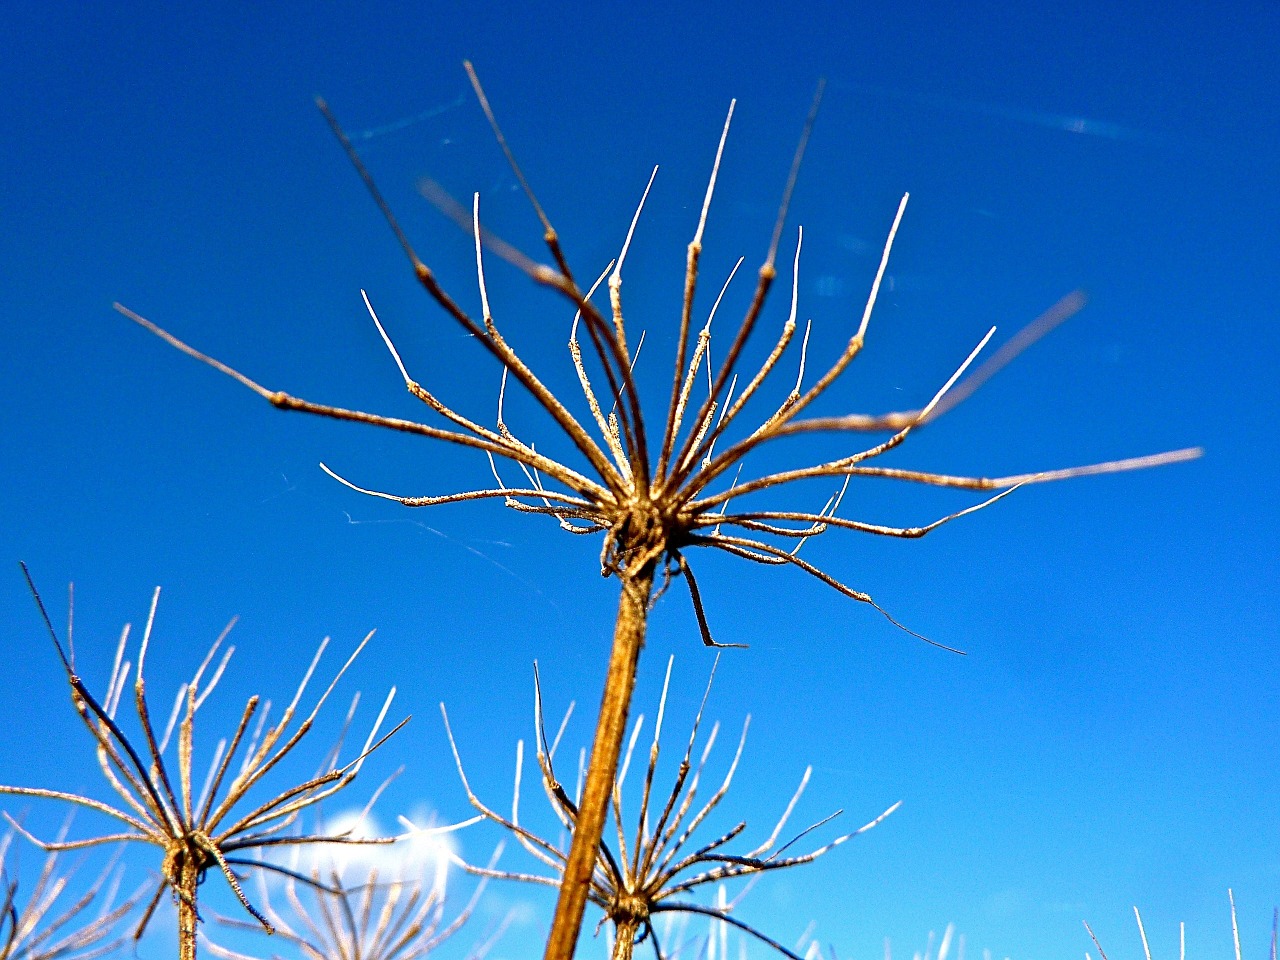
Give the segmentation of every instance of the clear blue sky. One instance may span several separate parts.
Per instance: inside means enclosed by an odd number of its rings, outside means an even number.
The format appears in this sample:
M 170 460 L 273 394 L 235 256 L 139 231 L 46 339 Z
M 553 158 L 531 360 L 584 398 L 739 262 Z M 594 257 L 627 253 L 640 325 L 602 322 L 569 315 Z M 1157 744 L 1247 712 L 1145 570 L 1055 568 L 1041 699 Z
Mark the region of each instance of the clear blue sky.
M 752 645 L 725 657 L 708 712 L 732 729 L 754 715 L 734 810 L 765 834 L 806 764 L 816 769 L 797 822 L 843 806 L 850 826 L 903 799 L 888 822 L 813 867 L 760 883 L 741 915 L 790 943 L 811 920 L 842 956 L 906 955 L 954 920 L 971 950 L 1022 960 L 1082 956 L 1088 917 L 1114 957 L 1138 952 L 1130 905 L 1142 907 L 1155 949 L 1169 955 L 1184 919 L 1191 956 L 1228 955 L 1227 886 L 1235 887 L 1247 952 L 1261 956 L 1280 887 L 1280 696 L 1277 692 L 1276 336 L 1280 15 L 1271 3 L 1078 5 L 939 4 L 561 5 L 201 4 L 10 4 L 0 45 L 0 273 L 3 517 L 0 533 L 0 703 L 7 704 L 0 781 L 96 789 L 58 671 L 16 567 L 26 559 L 61 618 L 65 583 L 77 582 L 80 653 L 91 685 L 105 676 L 119 625 L 143 619 L 152 586 L 164 585 L 155 687 L 169 691 L 233 613 L 241 647 L 222 702 L 257 690 L 283 697 L 321 635 L 347 649 L 373 626 L 380 631 L 350 683 L 375 697 L 393 683 L 414 720 L 377 769 L 409 764 L 382 809 L 466 814 L 434 704 L 445 699 L 485 795 L 507 797 L 513 741 L 530 735 L 532 660 L 540 660 L 549 704 L 597 703 L 616 591 L 596 568 L 597 545 L 489 504 L 412 511 L 352 494 L 319 472 L 320 459 L 362 484 L 419 495 L 486 483 L 487 461 L 427 443 L 284 414 L 142 333 L 109 309 L 118 299 L 274 389 L 403 416 L 419 415 L 363 312 L 358 290 L 367 289 L 417 377 L 477 419 L 491 419 L 498 371 L 417 289 L 393 240 L 310 102 L 323 93 L 352 132 L 422 254 L 469 309 L 477 307 L 469 242 L 414 191 L 428 173 L 464 198 L 477 189 L 492 227 L 532 252 L 540 235 L 469 93 L 460 61 L 472 58 L 579 275 L 594 274 L 615 254 L 652 164 L 662 165 L 626 269 L 631 325 L 650 331 L 640 375 L 658 384 L 668 364 L 684 257 L 727 102 L 739 103 L 707 235 L 705 299 L 739 255 L 756 267 L 815 80 L 830 81 L 786 231 L 805 225 L 800 315 L 815 321 L 810 357 L 830 357 L 859 312 L 899 196 L 913 194 L 867 345 L 832 408 L 872 412 L 922 403 L 992 323 L 1000 341 L 1070 289 L 1087 289 L 1091 305 L 968 403 L 895 453 L 897 465 L 998 475 L 1204 444 L 1203 460 L 1162 470 L 1030 489 L 917 543 L 834 534 L 806 547 L 810 559 L 872 595 L 911 628 L 970 652 L 962 659 L 923 645 L 801 574 L 704 560 L 700 580 L 720 638 Z M 572 397 L 565 306 L 495 265 L 489 295 L 517 345 Z M 669 653 L 676 653 L 671 751 L 710 667 L 684 595 L 674 590 L 656 611 L 637 701 L 649 711 Z M 843 514 L 872 522 L 915 524 L 970 503 L 965 497 L 868 483 L 849 490 Z M 537 956 L 543 913 L 510 933 L 499 956 Z M 507 419 L 537 439 L 552 430 L 513 395 Z M 496 837 L 479 827 L 461 842 L 478 857 Z M 580 709 L 568 739 L 586 742 L 590 709 Z M 32 824 L 56 824 L 61 811 L 31 808 Z M 786 317 L 778 295 L 764 323 Z

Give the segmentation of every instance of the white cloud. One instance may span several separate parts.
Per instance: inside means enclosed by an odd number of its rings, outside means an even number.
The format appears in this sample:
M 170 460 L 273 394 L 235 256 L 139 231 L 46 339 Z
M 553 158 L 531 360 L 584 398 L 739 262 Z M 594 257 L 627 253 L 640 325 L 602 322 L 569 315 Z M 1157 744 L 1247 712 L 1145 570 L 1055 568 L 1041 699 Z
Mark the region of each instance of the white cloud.
M 449 827 L 439 828 L 427 819 L 424 826 L 415 826 L 403 833 L 404 826 L 394 830 L 379 822 L 378 818 L 357 808 L 351 808 L 326 818 L 322 832 L 328 835 L 345 835 L 356 840 L 395 839 L 390 843 L 323 843 L 302 845 L 294 848 L 289 859 L 277 862 L 289 869 L 309 876 L 316 875 L 324 882 L 335 874 L 345 887 L 362 884 L 375 872 L 380 881 L 417 882 L 443 896 L 446 890 L 450 862 L 457 852 Z

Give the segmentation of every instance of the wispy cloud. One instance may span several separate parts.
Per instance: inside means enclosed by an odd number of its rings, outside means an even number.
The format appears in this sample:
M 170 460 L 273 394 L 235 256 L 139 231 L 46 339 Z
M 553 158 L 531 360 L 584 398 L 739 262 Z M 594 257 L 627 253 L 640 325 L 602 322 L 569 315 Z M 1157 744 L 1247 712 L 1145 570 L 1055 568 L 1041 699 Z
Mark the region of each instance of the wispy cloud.
M 941 110 L 979 115 L 1026 125 L 1041 127 L 1079 135 L 1126 141 L 1146 141 L 1160 139 L 1156 134 L 1109 121 L 1069 113 L 1065 114 L 986 101 L 967 100 L 936 93 L 920 93 L 870 84 L 833 81 L 832 86 L 842 86 L 860 92 Z

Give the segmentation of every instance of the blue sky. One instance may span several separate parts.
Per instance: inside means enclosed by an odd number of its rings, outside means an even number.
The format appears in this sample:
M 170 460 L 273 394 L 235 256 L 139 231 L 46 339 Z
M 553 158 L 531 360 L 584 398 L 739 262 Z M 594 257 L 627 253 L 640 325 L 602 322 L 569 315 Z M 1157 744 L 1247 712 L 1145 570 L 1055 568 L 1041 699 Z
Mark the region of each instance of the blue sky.
M 345 649 L 379 628 L 349 684 L 376 699 L 393 683 L 413 721 L 378 767 L 409 766 L 383 799 L 384 812 L 467 813 L 434 705 L 446 700 L 479 789 L 506 797 L 515 738 L 530 736 L 532 660 L 539 660 L 548 704 L 580 703 L 568 742 L 584 743 L 603 671 L 616 587 L 598 576 L 597 545 L 487 504 L 414 511 L 357 496 L 320 473 L 320 459 L 359 483 L 415 495 L 486 483 L 485 459 L 415 440 L 285 414 L 153 340 L 109 309 L 117 299 L 274 389 L 397 415 L 419 415 L 362 309 L 365 288 L 418 378 L 478 419 L 492 418 L 498 371 L 418 290 L 392 238 L 310 102 L 322 93 L 348 127 L 422 254 L 469 310 L 478 306 L 469 242 L 415 192 L 427 174 L 463 198 L 478 190 L 490 226 L 532 253 L 540 234 L 469 92 L 460 61 L 473 60 L 524 167 L 582 276 L 614 257 L 653 163 L 662 165 L 626 266 L 631 325 L 650 331 L 638 374 L 655 385 L 666 377 L 685 254 L 727 103 L 739 99 L 706 240 L 701 310 L 738 256 L 757 266 L 815 80 L 829 84 L 786 229 L 784 252 L 804 224 L 800 318 L 814 318 L 811 357 L 831 357 L 857 318 L 899 196 L 912 195 L 865 351 L 830 408 L 872 412 L 922 403 L 993 323 L 998 343 L 1069 290 L 1085 288 L 1091 305 L 967 403 L 894 453 L 899 466 L 1001 475 L 1203 444 L 1203 460 L 1158 471 L 1031 488 L 916 543 L 834 534 L 808 545 L 811 560 L 872 595 L 911 628 L 969 652 L 962 659 L 926 646 L 802 575 L 709 558 L 699 575 L 719 637 L 751 645 L 724 657 L 707 713 L 731 730 L 754 717 L 732 811 L 766 834 L 807 763 L 816 771 L 796 822 L 844 807 L 850 827 L 903 800 L 888 822 L 814 866 L 759 884 L 741 915 L 790 942 L 812 921 L 843 958 L 907 953 L 953 920 L 971 949 L 1017 959 L 1081 956 L 1087 917 L 1113 956 L 1138 949 L 1130 905 L 1142 907 L 1154 949 L 1171 952 L 1182 919 L 1193 955 L 1227 955 L 1226 887 L 1235 888 L 1247 951 L 1261 955 L 1280 886 L 1275 475 L 1278 95 L 1272 78 L 1280 21 L 1273 4 L 1080 6 L 1042 11 L 999 4 L 587 6 L 207 5 L 183 12 L 158 4 L 12 6 L 0 48 L 0 210 L 4 495 L 0 589 L 0 702 L 9 704 L 0 781 L 95 789 L 58 670 L 15 565 L 25 559 L 61 618 L 65 583 L 77 582 L 79 649 L 90 684 L 105 677 L 120 624 L 143 619 L 152 586 L 163 584 L 155 687 L 172 690 L 228 618 L 239 613 L 237 665 L 221 693 L 231 724 L 240 694 L 286 694 L 321 635 Z M 649 712 L 673 652 L 672 751 L 710 669 L 685 597 L 674 590 L 655 613 L 636 702 Z M 574 397 L 564 304 L 494 264 L 489 297 L 528 360 Z M 919 523 L 972 500 L 869 482 L 846 496 L 843 515 L 881 523 Z M 513 394 L 506 419 L 555 449 L 551 426 Z M 501 956 L 538 956 L 538 911 L 504 940 Z M 800 442 L 760 463 L 799 463 L 816 453 Z M 459 842 L 478 857 L 497 837 L 478 827 Z M 30 823 L 56 824 L 61 811 L 31 808 Z M 490 909 L 527 897 L 508 886 Z M 779 294 L 763 323 L 786 317 Z

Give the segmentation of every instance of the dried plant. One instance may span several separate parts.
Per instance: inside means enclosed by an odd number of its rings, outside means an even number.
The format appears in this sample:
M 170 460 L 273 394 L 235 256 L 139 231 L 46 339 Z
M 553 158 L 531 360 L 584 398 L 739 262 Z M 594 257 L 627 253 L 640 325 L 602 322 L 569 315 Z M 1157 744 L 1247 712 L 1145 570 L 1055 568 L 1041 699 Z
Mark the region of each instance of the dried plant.
M 115 905 L 119 876 L 113 861 L 73 903 L 57 905 L 73 878 L 75 870 L 58 872 L 58 853 L 49 852 L 24 905 L 19 903 L 19 881 L 10 872 L 8 857 L 14 833 L 10 830 L 0 841 L 0 940 L 0 960 L 91 960 L 113 952 L 126 938 L 115 933 L 118 922 L 135 907 L 139 899 L 137 894 Z M 86 920 L 85 913 L 100 898 L 97 916 Z
M 343 871 L 312 866 L 301 896 L 297 876 L 286 877 L 283 887 L 290 914 L 288 918 L 272 906 L 265 879 L 260 884 L 259 903 L 276 933 L 298 948 L 308 960 L 420 960 L 457 933 L 470 918 L 485 884 L 481 883 L 458 915 L 445 924 L 446 888 L 445 871 L 438 872 L 430 885 L 401 875 L 389 881 L 380 877 L 377 867 L 369 869 L 358 885 L 347 884 Z M 507 916 L 468 955 L 469 960 L 481 960 L 504 933 L 511 919 Z M 224 960 L 254 960 L 245 955 L 208 942 L 210 951 Z M 218 917 L 228 927 L 247 930 L 259 929 L 260 925 L 234 918 Z
M 1231 923 L 1235 960 L 1242 960 L 1242 956 L 1233 891 L 1228 889 Z M 1143 922 L 1138 907 L 1134 906 L 1134 913 L 1144 953 L 1145 960 L 1152 960 L 1152 956 Z M 1277 960 L 1277 951 L 1278 929 L 1280 925 L 1280 909 L 1273 912 L 1273 926 L 1269 954 L 1270 960 Z M 1084 926 L 1099 953 L 1101 960 L 1109 959 L 1088 922 L 1084 921 Z M 1185 923 L 1179 923 L 1179 960 L 1186 960 Z
M 365 758 L 405 723 L 376 739 L 394 694 L 392 689 L 358 757 L 281 791 L 244 811 L 246 796 L 293 751 L 311 729 L 320 710 L 339 679 L 373 634 L 366 635 L 300 724 L 293 725 L 300 701 L 328 641 L 322 642 L 287 708 L 273 725 L 267 726 L 270 702 L 259 712 L 260 697 L 250 697 L 230 739 L 219 742 L 202 789 L 195 793 L 192 766 L 197 712 L 220 681 L 235 647 L 228 647 L 202 690 L 201 683 L 235 620 L 216 639 L 190 682 L 182 685 L 163 732 L 157 737 L 145 692 L 144 667 L 160 592 L 153 595 L 134 670 L 134 698 L 143 747 L 139 748 L 115 720 L 131 667 L 125 656 L 131 627 L 123 629 L 103 698 L 94 697 L 76 671 L 70 614 L 65 649 L 28 574 L 27 579 L 70 684 L 73 706 L 94 741 L 98 767 L 123 807 L 65 791 L 0 785 L 0 794 L 50 798 L 101 813 L 124 825 L 124 830 L 80 840 L 40 841 L 10 819 L 15 829 L 48 852 L 132 842 L 152 844 L 163 852 L 159 882 L 134 932 L 135 940 L 143 934 L 165 889 L 170 891 L 177 906 L 180 959 L 195 958 L 198 887 L 210 869 L 220 870 L 245 910 L 270 931 L 270 921 L 247 900 L 233 866 L 288 872 L 285 868 L 246 855 L 275 848 L 318 843 L 380 843 L 344 835 L 293 835 L 285 833 L 307 809 L 344 789 L 355 779 Z M 176 733 L 176 778 L 164 753 Z M 238 769 L 228 778 L 232 764 L 243 747 Z
M 741 758 L 751 717 L 745 721 L 736 751 L 720 786 L 699 807 L 696 803 L 706 763 L 717 738 L 720 724 L 714 724 L 695 764 L 693 756 L 714 673 L 713 668 L 671 789 L 663 800 L 653 791 L 673 658 L 668 663 L 630 842 L 624 812 L 624 784 L 644 723 L 643 715 L 637 718 L 611 792 L 611 806 L 616 829 L 616 847 L 602 838 L 598 846 L 587 899 L 604 911 L 600 924 L 608 923 L 614 928 L 613 960 L 629 960 L 637 943 L 649 940 L 658 960 L 667 960 L 653 925 L 654 917 L 669 913 L 701 914 L 736 927 L 793 960 L 802 960 L 798 955 L 731 914 L 738 900 L 705 905 L 688 898 L 697 889 L 810 863 L 850 839 L 874 827 L 900 806 L 897 802 L 867 824 L 805 854 L 783 856 L 795 843 L 841 814 L 841 810 L 816 822 L 777 847 L 785 826 L 808 783 L 812 768 L 806 769 L 793 796 L 768 837 L 746 852 L 730 852 L 725 848 L 747 829 L 745 820 L 711 840 L 697 838 L 698 830 L 727 796 Z M 443 704 L 441 710 L 458 771 L 469 800 L 482 815 L 512 833 L 523 848 L 548 869 L 551 875 L 515 872 L 461 862 L 465 869 L 478 875 L 560 887 L 570 852 L 560 843 L 544 838 L 520 822 L 520 795 L 523 761 L 523 740 L 518 743 L 511 815 L 506 817 L 481 801 L 471 789 Z M 580 792 L 571 798 L 556 774 L 553 761 L 573 707 L 567 712 L 554 739 L 548 740 L 535 664 L 535 731 L 537 760 L 546 797 L 562 828 L 573 833 L 580 814 Z
M 657 431 L 647 423 L 633 368 L 640 348 L 623 319 L 622 269 L 652 178 L 616 258 L 585 293 L 571 269 L 556 232 L 515 160 L 473 69 L 465 64 L 478 100 L 541 225 L 553 265 L 539 263 L 481 226 L 477 193 L 469 214 L 430 182 L 422 191 L 473 234 L 480 308 L 478 319 L 449 294 L 418 255 L 350 141 L 323 100 L 317 103 L 400 243 L 425 291 L 502 368 L 497 421 L 493 429 L 454 409 L 413 378 L 370 303 L 365 303 L 410 392 L 448 424 L 436 425 L 318 403 L 268 388 L 192 347 L 122 305 L 117 309 L 176 348 L 231 377 L 279 407 L 409 433 L 482 451 L 490 458 L 496 486 L 440 495 L 402 496 L 364 488 L 325 468 L 334 478 L 360 492 L 417 507 L 495 498 L 518 512 L 552 516 L 568 533 L 603 535 L 601 574 L 618 577 L 621 593 L 600 712 L 575 837 L 547 950 L 548 960 L 572 957 L 619 757 L 639 656 L 653 599 L 674 577 L 684 579 L 704 643 L 715 643 L 688 555 L 695 548 L 712 548 L 759 564 L 795 567 L 889 617 L 868 595 L 797 555 L 805 540 L 836 528 L 914 539 L 991 504 L 1023 485 L 1155 466 L 1195 458 L 1201 451 L 1188 449 L 1085 466 L 996 477 L 958 476 L 875 464 L 875 459 L 901 445 L 912 432 L 953 408 L 1026 347 L 1077 311 L 1084 301 L 1078 292 L 1063 299 L 964 378 L 991 332 L 922 408 L 880 415 L 800 416 L 838 381 L 860 352 L 907 199 L 898 206 L 859 322 L 840 354 L 806 387 L 807 329 L 799 344 L 798 375 L 784 398 L 742 430 L 739 417 L 768 381 L 777 380 L 783 355 L 796 344 L 801 232 L 797 237 L 788 316 L 760 367 L 747 375 L 738 369 L 777 276 L 776 260 L 791 197 L 821 94 L 815 97 L 787 179 L 772 236 L 748 306 L 715 371 L 708 354 L 717 299 L 695 336 L 694 307 L 705 228 L 734 106 L 730 105 L 687 258 L 671 379 Z M 547 387 L 501 332 L 488 303 L 483 255 L 486 248 L 566 299 L 576 311 L 568 348 L 597 436 Z M 976 491 L 999 491 L 987 499 L 924 525 L 897 528 L 835 515 L 852 477 L 871 477 Z M 835 459 L 739 481 L 744 458 L 773 440 L 812 432 L 887 433 L 887 438 Z M 509 429 L 501 414 L 507 376 L 517 380 L 549 415 L 586 464 L 575 467 L 547 455 Z M 729 502 L 813 478 L 838 485 L 822 509 L 730 509 Z M 494 458 L 515 462 L 528 482 L 512 487 L 501 478 Z M 699 403 L 692 395 L 704 363 L 710 387 Z M 608 308 L 598 307 L 592 298 L 607 276 Z M 576 332 L 588 331 L 591 368 Z

